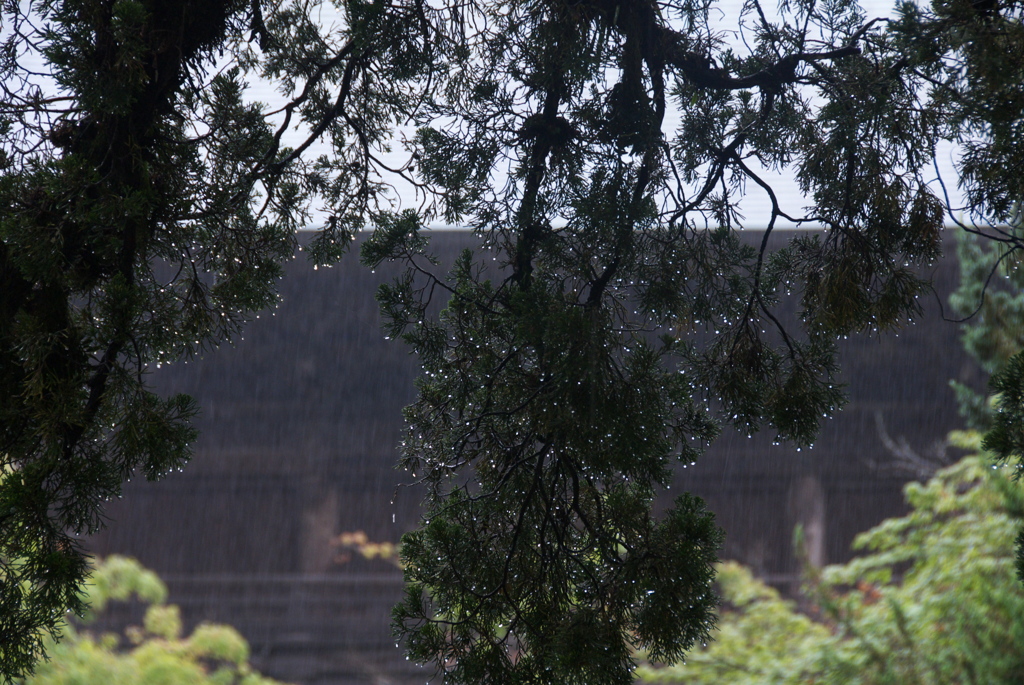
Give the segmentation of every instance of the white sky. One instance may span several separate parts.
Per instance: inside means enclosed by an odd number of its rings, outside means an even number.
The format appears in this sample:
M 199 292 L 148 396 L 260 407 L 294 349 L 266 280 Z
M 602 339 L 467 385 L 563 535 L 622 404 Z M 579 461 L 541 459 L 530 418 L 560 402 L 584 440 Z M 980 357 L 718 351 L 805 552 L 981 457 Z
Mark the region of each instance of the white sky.
M 762 229 L 767 223 L 770 213 L 770 201 L 759 188 L 748 187 L 748 193 L 740 203 L 740 210 L 745 218 L 745 227 Z M 761 170 L 765 179 L 773 186 L 784 209 L 797 215 L 806 204 L 793 178 L 771 173 Z M 272 83 L 258 81 L 250 83 L 249 99 L 266 103 L 272 109 L 277 109 L 287 101 L 276 91 Z M 742 0 L 720 0 L 717 13 L 721 20 L 721 30 L 732 31 L 739 45 L 740 38 L 734 29 L 743 4 Z M 953 167 L 955 149 L 948 145 L 938 156 L 937 164 L 950 192 L 956 192 L 955 183 L 951 182 L 956 177 Z M 413 208 L 418 206 L 412 186 L 397 179 L 387 179 L 395 184 L 396 192 L 394 199 L 396 209 Z M 861 5 L 868 18 L 892 16 L 894 0 L 862 0 Z M 397 141 L 391 153 L 380 155 L 388 165 L 400 166 L 408 156 Z M 321 11 L 321 23 L 326 26 L 342 24 L 337 10 L 327 2 Z M 294 146 L 303 141 L 305 136 L 303 130 L 291 130 L 283 139 L 284 144 Z M 318 143 L 310 147 L 306 154 L 311 158 L 331 152 L 327 143 Z M 665 129 L 669 133 L 676 128 L 679 120 L 678 113 L 671 108 L 666 116 Z M 314 212 L 313 227 L 322 221 L 323 212 Z M 952 198 L 954 206 L 959 203 L 959 195 Z M 0 26 L 0 37 L 7 27 Z M 780 228 L 786 228 L 786 224 L 776 224 Z

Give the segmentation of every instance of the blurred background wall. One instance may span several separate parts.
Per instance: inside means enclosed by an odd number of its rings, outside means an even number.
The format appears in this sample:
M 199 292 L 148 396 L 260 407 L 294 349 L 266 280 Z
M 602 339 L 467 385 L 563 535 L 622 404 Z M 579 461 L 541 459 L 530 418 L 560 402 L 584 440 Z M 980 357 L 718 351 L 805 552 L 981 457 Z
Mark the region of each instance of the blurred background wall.
M 419 363 L 400 342 L 384 341 L 374 297 L 375 287 L 397 275 L 383 268 L 371 274 L 352 253 L 334 268 L 313 270 L 300 252 L 281 283 L 282 303 L 249 326 L 236 344 L 154 372 L 153 381 L 162 393 L 191 393 L 202 407 L 194 460 L 182 471 L 153 484 L 134 480 L 108 509 L 109 527 L 85 543 L 94 554 L 128 553 L 159 573 L 170 586 L 170 601 L 181 605 L 187 624 L 212 620 L 234 624 L 252 643 L 254 665 L 267 675 L 307 685 L 424 682 L 429 675 L 405 660 L 389 632 L 389 611 L 401 593 L 401 572 L 388 562 L 355 556 L 334 544 L 342 532 L 364 531 L 369 540 L 395 542 L 417 523 L 420 495 L 394 467 L 402 427 L 401 408 L 412 401 Z M 944 434 L 959 426 L 950 378 L 978 386 L 981 376 L 959 346 L 957 325 L 941 321 L 939 307 L 957 283 L 956 261 L 948 256 L 933 267 L 937 297 L 921 301 L 926 315 L 898 335 L 854 338 L 842 344 L 842 368 L 851 403 L 825 424 L 813 450 L 772 444 L 771 435 L 748 437 L 727 430 L 697 464 L 677 469 L 675 483 L 660 505 L 687 489 L 705 498 L 727 535 L 722 558 L 739 560 L 788 593 L 799 588 L 800 562 L 791 545 L 795 526 L 803 527 L 807 558 L 816 565 L 847 560 L 853 535 L 904 510 L 900 488 L 907 480 L 928 475 L 916 459 L 942 459 Z M 434 232 L 431 243 L 444 264 L 476 240 L 468 232 Z M 748 240 L 760 242 L 761 233 L 746 230 Z M 955 252 L 950 232 L 945 252 Z

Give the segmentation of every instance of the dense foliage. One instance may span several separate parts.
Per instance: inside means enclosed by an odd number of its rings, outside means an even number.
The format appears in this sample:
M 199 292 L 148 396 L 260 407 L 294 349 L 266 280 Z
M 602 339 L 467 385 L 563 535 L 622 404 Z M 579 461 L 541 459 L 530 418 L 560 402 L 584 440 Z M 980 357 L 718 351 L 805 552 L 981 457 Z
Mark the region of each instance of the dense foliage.
M 964 346 L 991 376 L 992 396 L 986 397 L 955 384 L 962 410 L 972 426 L 987 429 L 984 446 L 1002 460 L 1016 459 L 1018 479 L 1024 471 L 1024 463 L 1019 459 L 1024 453 L 1024 318 L 1024 270 L 1020 269 L 1020 255 L 1014 247 L 997 243 L 987 246 L 979 240 L 967 238 L 961 242 L 960 249 L 962 284 L 953 303 L 958 314 L 972 317 L 965 327 Z M 1017 544 L 1020 574 L 1024 582 L 1024 528 Z M 1024 223 L 1018 209 L 1008 230 L 1014 235 L 1019 234 Z
M 1019 683 L 1024 677 L 1024 660 L 1018 647 L 1024 636 L 1024 597 L 1014 573 L 1012 542 L 1024 513 L 1024 486 L 1011 479 L 1008 468 L 992 469 L 989 455 L 970 457 L 937 473 L 927 484 L 909 483 L 905 495 L 912 510 L 906 516 L 886 521 L 855 539 L 854 546 L 864 554 L 844 565 L 812 570 L 807 589 L 816 604 L 813 620 L 735 563 L 724 564 L 718 576 L 724 603 L 714 641 L 688 654 L 686 664 L 668 668 L 646 666 L 640 670 L 641 680 L 653 683 L 714 683 L 753 684 L 844 683 L 870 685 L 889 683 Z M 956 441 L 961 446 L 979 447 L 979 436 L 960 434 Z
M 965 147 L 959 174 L 972 222 L 1015 251 L 1021 238 L 1005 225 L 1021 192 L 1024 44 L 1020 0 L 938 0 L 930 7 L 901 4 L 894 21 L 869 20 L 852 1 L 781 3 L 777 12 L 752 0 L 725 26 L 713 0 L 487 0 L 460 2 L 338 0 L 338 24 L 321 24 L 319 0 L 44 0 L 4 4 L 0 80 L 0 455 L 8 475 L 0 484 L 0 673 L 26 673 L 67 610 L 80 611 L 85 561 L 73 535 L 99 526 L 103 504 L 135 470 L 153 479 L 185 462 L 195 406 L 185 397 L 160 398 L 147 391 L 146 370 L 228 340 L 254 312 L 274 302 L 274 281 L 312 202 L 328 217 L 313 254 L 319 262 L 339 257 L 354 230 L 375 226 L 362 258 L 370 264 L 399 259 L 408 273 L 380 294 L 392 334 L 406 338 L 425 365 L 401 459 L 429 484 L 428 519 L 403 547 L 409 593 L 395 620 L 412 654 L 458 682 L 629 682 L 634 646 L 672 660 L 706 636 L 713 622 L 712 564 L 720 535 L 699 500 L 685 495 L 660 522 L 651 518 L 650 503 L 676 460 L 692 461 L 723 424 L 809 443 L 820 420 L 842 405 L 833 342 L 842 335 L 895 328 L 917 311 L 916 297 L 927 287 L 913 268 L 934 258 L 950 201 L 930 179 L 936 144 L 952 139 Z M 447 276 L 430 260 L 424 221 L 463 223 L 479 233 L 486 250 L 464 254 Z M 738 199 L 747 191 L 767 197 L 772 209 L 761 244 L 740 240 Z M 1004 393 L 1004 451 L 1018 450 L 1023 374 L 1009 375 Z M 275 113 L 245 99 L 246 77 L 276 82 L 287 103 Z M 783 220 L 827 229 L 769 252 L 770 232 Z M 767 179 L 777 170 L 797 179 L 807 207 L 783 206 Z M 399 124 L 413 126 L 406 165 L 383 162 Z M 414 184 L 418 210 L 391 211 L 389 180 Z M 801 300 L 801 323 L 783 327 L 777 303 L 788 291 Z M 309 136 L 289 150 L 281 142 L 296 122 Z M 331 153 L 305 160 L 313 141 L 323 139 Z M 738 28 L 743 47 L 725 39 Z
M 229 338 L 246 318 L 275 302 L 274 286 L 282 260 L 291 255 L 302 192 L 285 171 L 270 173 L 267 165 L 277 159 L 272 133 L 259 108 L 243 102 L 241 77 L 233 70 L 205 79 L 207 65 L 239 30 L 241 2 L 158 2 L 70 0 L 66 2 L 4 3 L 4 47 L 0 54 L 0 157 L 0 460 L 5 474 L 0 487 L 0 674 L 26 673 L 40 654 L 44 630 L 54 631 L 67 611 L 85 610 L 79 593 L 88 568 L 75 534 L 90 533 L 101 524 L 103 503 L 116 496 L 133 471 L 152 479 L 184 464 L 195 433 L 188 422 L 198 408 L 189 396 L 162 398 L 146 389 L 147 367 L 175 361 Z
M 1024 270 L 1016 269 L 1020 256 L 998 243 L 988 242 L 969 232 L 960 232 L 958 236 L 957 253 L 960 269 L 960 285 L 950 298 L 953 313 L 962 320 L 962 342 L 969 355 L 977 361 L 987 377 L 1002 370 L 1010 359 L 1024 348 Z M 975 391 L 961 383 L 951 381 L 959 403 L 960 411 L 971 429 L 986 430 L 991 427 L 994 416 L 989 396 Z
M 1021 436 L 1022 401 L 1021 390 L 1024 386 L 1024 319 L 1024 270 L 1018 269 L 1020 256 L 1014 249 L 998 242 L 986 243 L 971 233 L 960 234 L 958 253 L 960 265 L 960 286 L 950 299 L 953 311 L 964 319 L 962 340 L 966 350 L 990 377 L 991 394 L 977 392 L 963 384 L 952 381 L 962 413 L 970 428 L 987 431 L 983 443 L 999 460 L 1006 461 L 1012 457 L 1017 458 L 1015 475 L 1018 479 L 1022 474 L 1019 456 L 1024 453 L 1024 440 Z M 1017 575 L 1024 583 L 1024 524 L 1017 539 Z M 1017 213 L 1008 229 L 1016 233 L 1022 225 L 1022 217 Z
M 182 637 L 182 620 L 177 606 L 165 604 L 168 589 L 157 576 L 130 558 L 112 556 L 96 562 L 86 590 L 90 609 L 83 625 L 67 629 L 67 634 L 60 643 L 47 645 L 49 660 L 40 664 L 34 675 L 20 682 L 25 685 L 280 685 L 275 681 L 261 676 L 249 666 L 249 646 L 241 635 L 228 625 L 200 624 L 186 637 Z M 142 626 L 129 626 L 123 635 L 107 632 L 99 633 L 88 625 L 100 617 L 110 602 L 136 599 L 146 607 Z

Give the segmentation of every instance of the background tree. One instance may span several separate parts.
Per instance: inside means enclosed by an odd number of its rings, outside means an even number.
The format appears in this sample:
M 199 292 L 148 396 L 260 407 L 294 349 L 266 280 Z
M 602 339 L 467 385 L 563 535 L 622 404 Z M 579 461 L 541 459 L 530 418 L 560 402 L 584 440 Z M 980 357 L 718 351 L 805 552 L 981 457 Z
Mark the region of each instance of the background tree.
M 76 683 L 120 685 L 278 685 L 276 681 L 261 676 L 249 666 L 249 646 L 240 634 L 228 625 L 200 624 L 186 637 L 182 637 L 182 623 L 178 606 L 165 604 L 168 589 L 157 576 L 128 557 L 112 556 L 95 562 L 89 583 L 87 601 L 90 607 L 84 626 L 69 628 L 62 642 L 48 645 L 49 660 L 41 664 L 34 675 L 20 682 L 24 685 L 71 685 Z M 90 627 L 112 601 L 127 601 L 135 598 L 145 606 L 143 625 L 126 627 L 124 636 L 109 632 L 99 633 Z
M 780 683 L 837 682 L 867 685 L 885 683 L 1016 683 L 1024 676 L 1024 664 L 1018 648 L 1024 626 L 1024 601 L 1013 570 L 1012 539 L 1024 513 L 1024 490 L 1008 468 L 992 469 L 990 455 L 974 455 L 938 472 L 928 483 L 909 483 L 904 490 L 912 511 L 904 517 L 888 520 L 857 537 L 853 545 L 865 554 L 847 564 L 812 570 L 807 589 L 818 604 L 818 615 L 812 620 L 736 563 L 724 564 L 719 575 L 724 604 L 714 641 L 689 653 L 686 664 L 668 668 L 646 666 L 640 670 L 641 681 L 656 683 Z M 977 450 L 981 443 L 978 433 L 953 434 L 957 446 Z
M 949 297 L 953 312 L 963 319 L 963 344 L 965 349 L 979 364 L 989 377 L 1001 370 L 1013 356 L 1024 348 L 1024 271 L 1017 269 L 1018 257 L 1016 252 L 997 243 L 986 241 L 973 233 L 963 232 L 958 234 L 957 254 L 960 265 L 960 283 L 958 289 Z M 952 386 L 956 392 L 960 410 L 970 429 L 987 430 L 992 426 L 994 412 L 988 395 L 979 393 L 963 384 L 951 380 Z
M 1022 405 L 1022 391 L 1024 380 L 1024 297 L 1021 293 L 1024 273 L 1020 268 L 1020 253 L 1017 246 L 999 241 L 987 245 L 980 237 L 968 235 L 961 239 L 958 251 L 961 261 L 961 286 L 951 299 L 955 312 L 970 319 L 964 326 L 964 347 L 991 376 L 990 385 L 995 394 L 991 397 L 979 394 L 960 384 L 954 383 L 963 414 L 971 427 L 987 430 L 984 446 L 1002 460 L 1016 459 L 1018 478 L 1021 473 L 1024 443 L 1020 421 L 1024 416 Z M 1017 546 L 1021 577 L 1024 580 L 1024 530 Z M 1018 212 L 1007 229 L 1014 238 L 1020 234 L 1021 218 Z
M 1016 459 L 1016 478 L 1021 476 L 1021 429 L 1019 421 L 1024 418 L 1021 402 L 1024 377 L 1021 366 L 1024 361 L 1024 295 L 1021 290 L 1024 279 L 1024 271 L 1019 269 L 1020 254 L 1015 245 L 998 242 L 985 243 L 980 236 L 964 233 L 958 246 L 961 269 L 961 284 L 950 300 L 955 312 L 969 321 L 964 324 L 963 340 L 965 348 L 991 377 L 990 385 L 995 395 L 981 394 L 960 383 L 952 382 L 963 415 L 971 428 L 986 431 L 984 445 L 1000 460 Z M 1017 561 L 1018 575 L 1024 583 L 1024 525 L 1017 538 Z M 1009 226 L 1010 235 L 1018 236 L 1021 224 L 1018 206 Z
M 686 496 L 660 521 L 649 513 L 655 489 L 667 483 L 673 460 L 692 461 L 723 423 L 809 443 L 820 419 L 841 406 L 833 341 L 844 334 L 894 328 L 913 313 L 924 284 L 912 267 L 936 256 L 946 200 L 927 183 L 937 141 L 952 138 L 969 148 L 960 170 L 973 218 L 1014 250 L 1018 239 L 1001 227 L 1020 188 L 1021 4 L 949 1 L 927 9 L 904 6 L 897 22 L 868 20 L 853 3 L 784 3 L 777 14 L 750 0 L 739 18 L 747 48 L 728 48 L 711 2 L 513 1 L 426 4 L 418 0 L 345 0 L 340 27 L 319 26 L 316 1 L 52 0 L 37 5 L 5 4 L 2 206 L 0 226 L 1 453 L 10 472 L 0 488 L 0 660 L 6 675 L 27 670 L 66 607 L 81 610 L 77 589 L 86 566 L 72 534 L 98 526 L 101 505 L 137 467 L 153 478 L 186 458 L 192 403 L 147 393 L 146 364 L 175 360 L 230 337 L 252 312 L 273 302 L 273 283 L 309 202 L 322 201 L 328 220 L 314 252 L 320 261 L 338 257 L 354 229 L 374 224 L 364 261 L 403 260 L 410 269 L 380 296 L 394 334 L 403 334 L 425 363 L 419 399 L 409 410 L 403 460 L 429 484 L 428 523 L 403 546 L 410 594 L 395 616 L 413 654 L 460 682 L 627 682 L 635 645 L 671 660 L 708 634 L 715 600 L 709 586 L 719 534 L 698 500 Z M 431 264 L 421 223 L 436 219 L 473 226 L 487 250 L 461 258 L 447 277 Z M 737 200 L 747 190 L 766 194 L 773 209 L 760 247 L 740 242 Z M 245 73 L 279 82 L 288 102 L 274 117 L 243 99 Z M 423 202 L 418 214 L 388 212 L 388 180 L 398 175 L 415 185 Z M 797 178 L 809 208 L 783 207 L 762 170 L 781 171 Z M 770 254 L 769 236 L 779 220 L 826 227 Z M 398 122 L 417 126 L 405 166 L 382 161 Z M 802 322 L 783 327 L 777 300 L 791 291 L 802 299 Z M 283 134 L 298 121 L 310 135 L 291 150 L 282 147 Z M 332 154 L 302 162 L 317 138 L 331 141 Z M 39 88 L 39 69 L 26 54 L 44 64 L 53 86 Z M 670 107 L 681 115 L 677 131 L 663 130 Z M 235 66 L 206 75 L 221 55 Z

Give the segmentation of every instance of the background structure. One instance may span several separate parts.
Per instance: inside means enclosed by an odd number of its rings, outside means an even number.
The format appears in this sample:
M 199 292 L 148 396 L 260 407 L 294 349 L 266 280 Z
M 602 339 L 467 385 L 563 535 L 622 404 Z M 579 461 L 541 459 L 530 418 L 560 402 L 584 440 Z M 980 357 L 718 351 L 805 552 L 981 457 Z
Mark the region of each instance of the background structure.
M 282 303 L 273 316 L 266 312 L 235 345 L 156 372 L 153 381 L 164 392 L 192 393 L 203 407 L 195 459 L 185 470 L 156 483 L 132 482 L 108 509 L 109 527 L 86 543 L 95 554 L 127 553 L 164 576 L 189 625 L 205 620 L 232 623 L 251 641 L 254 665 L 269 676 L 307 685 L 362 683 L 422 683 L 430 675 L 405 661 L 389 633 L 389 611 L 401 593 L 401 573 L 386 562 L 344 557 L 332 542 L 341 532 L 363 530 L 371 540 L 394 542 L 417 523 L 420 492 L 396 486 L 410 478 L 394 469 L 402 427 L 401 408 L 413 399 L 418 362 L 401 343 L 384 341 L 373 293 L 395 274 L 365 270 L 351 254 L 335 268 L 315 270 L 298 255 L 281 284 Z M 727 533 L 723 558 L 739 560 L 787 592 L 798 587 L 800 563 L 791 549 L 794 526 L 803 525 L 809 559 L 818 564 L 847 560 L 853 535 L 903 510 L 901 486 L 919 474 L 899 466 L 894 451 L 930 457 L 947 432 L 960 425 L 948 379 L 979 385 L 981 376 L 959 346 L 957 325 L 941 321 L 938 303 L 956 286 L 956 259 L 948 255 L 933 268 L 937 297 L 923 302 L 926 316 L 898 336 L 860 337 L 843 342 L 841 358 L 851 404 L 825 425 L 813 450 L 771 445 L 771 434 L 749 438 L 727 431 L 696 465 L 680 468 L 666 502 L 684 489 L 704 497 Z M 431 243 L 446 263 L 475 239 L 467 232 L 434 232 Z M 953 234 L 947 234 L 946 254 L 954 253 Z M 761 233 L 747 230 L 748 239 L 760 241 Z

